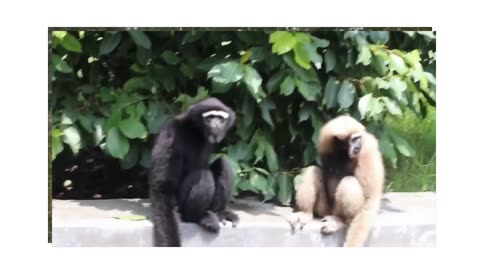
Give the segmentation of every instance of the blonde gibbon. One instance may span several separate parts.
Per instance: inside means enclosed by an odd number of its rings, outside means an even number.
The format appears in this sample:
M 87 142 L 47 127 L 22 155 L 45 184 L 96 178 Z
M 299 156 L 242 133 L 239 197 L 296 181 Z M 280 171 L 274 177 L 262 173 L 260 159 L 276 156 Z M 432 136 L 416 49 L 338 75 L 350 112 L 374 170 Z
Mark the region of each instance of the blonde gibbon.
M 381 206 L 384 183 L 384 166 L 377 139 L 365 129 L 363 125 L 350 116 L 342 115 L 331 120 L 322 127 L 317 145 L 317 150 L 320 156 L 322 169 L 315 166 L 307 167 L 303 174 L 303 181 L 295 194 L 298 211 L 287 218 L 294 232 L 297 223 L 301 228 L 315 216 L 322 217 L 323 225 L 321 229 L 321 234 L 331 234 L 348 226 L 346 238 L 342 246 L 351 247 L 364 246 L 368 238 Z

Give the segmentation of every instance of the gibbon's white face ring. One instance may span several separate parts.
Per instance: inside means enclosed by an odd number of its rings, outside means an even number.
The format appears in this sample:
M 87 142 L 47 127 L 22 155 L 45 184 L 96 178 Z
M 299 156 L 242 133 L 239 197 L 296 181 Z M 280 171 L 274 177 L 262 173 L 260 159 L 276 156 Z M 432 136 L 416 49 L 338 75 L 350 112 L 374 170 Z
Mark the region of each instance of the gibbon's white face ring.
M 218 110 L 213 110 L 211 111 L 210 111 L 202 113 L 202 117 L 206 118 L 207 117 L 212 115 L 215 116 L 221 117 L 225 119 L 227 119 L 229 118 L 229 114 L 227 112 Z

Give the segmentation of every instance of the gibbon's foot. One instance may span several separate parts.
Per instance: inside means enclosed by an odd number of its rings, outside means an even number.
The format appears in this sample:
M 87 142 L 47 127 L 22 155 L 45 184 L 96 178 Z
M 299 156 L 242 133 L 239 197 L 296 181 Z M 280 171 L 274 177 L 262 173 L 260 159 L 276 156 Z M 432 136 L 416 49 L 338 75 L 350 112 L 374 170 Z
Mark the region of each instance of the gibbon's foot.
M 210 211 L 207 211 L 207 214 L 200 220 L 199 224 L 205 229 L 210 232 L 217 233 L 219 232 L 220 228 L 219 223 L 220 221 L 217 215 L 214 213 Z
M 219 220 L 224 224 L 222 225 L 226 225 L 226 221 L 230 221 L 232 223 L 232 227 L 234 228 L 238 225 L 239 221 L 239 218 L 237 214 L 236 214 L 232 211 L 228 210 L 224 210 L 218 214 Z
M 326 235 L 334 233 L 342 229 L 345 225 L 338 217 L 334 216 L 327 216 L 320 220 L 325 223 L 323 225 L 321 228 L 321 233 Z
M 300 230 L 303 230 L 303 227 L 309 222 L 313 219 L 313 215 L 311 214 L 306 213 L 302 212 L 297 212 L 290 214 L 287 218 L 287 220 L 291 227 L 291 230 L 292 234 L 295 233 L 296 227 L 298 223 Z

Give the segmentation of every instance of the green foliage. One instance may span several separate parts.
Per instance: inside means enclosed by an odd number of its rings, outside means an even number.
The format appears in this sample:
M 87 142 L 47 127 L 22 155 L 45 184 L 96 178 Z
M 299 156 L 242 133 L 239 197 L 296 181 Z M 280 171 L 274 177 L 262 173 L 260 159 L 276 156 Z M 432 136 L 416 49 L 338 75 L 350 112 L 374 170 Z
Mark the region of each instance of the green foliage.
M 396 167 L 399 157 L 415 157 L 416 151 L 402 135 L 390 128 L 385 119 L 402 117 L 409 110 L 420 119 L 427 115 L 427 106 L 435 106 L 436 93 L 435 66 L 435 37 L 433 33 L 371 31 L 273 32 L 218 31 L 208 32 L 198 31 L 184 32 L 180 31 L 148 32 L 144 31 L 76 32 L 57 31 L 52 34 L 51 76 L 53 85 L 52 104 L 52 158 L 57 159 L 68 147 L 75 156 L 83 149 L 101 148 L 106 154 L 119 160 L 124 170 L 138 165 L 146 169 L 149 165 L 152 140 L 166 120 L 184 110 L 191 104 L 208 96 L 216 96 L 237 111 L 236 129 L 228 137 L 228 146 L 216 150 L 216 156 L 227 157 L 235 171 L 235 197 L 244 191 L 259 194 L 265 200 L 274 200 L 285 205 L 290 204 L 295 190 L 301 181 L 300 172 L 304 167 L 318 162 L 315 145 L 321 125 L 337 114 L 348 113 L 360 120 L 380 138 L 380 150 L 392 167 Z

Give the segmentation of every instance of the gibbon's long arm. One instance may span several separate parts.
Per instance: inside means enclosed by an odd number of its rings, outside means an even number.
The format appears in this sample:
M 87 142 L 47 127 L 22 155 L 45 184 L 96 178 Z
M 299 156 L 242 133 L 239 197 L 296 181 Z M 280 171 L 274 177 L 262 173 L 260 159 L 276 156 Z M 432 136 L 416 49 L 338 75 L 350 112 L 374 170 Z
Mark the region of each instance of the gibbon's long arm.
M 363 189 L 365 200 L 360 209 L 351 222 L 348 230 L 344 246 L 349 247 L 359 247 L 364 245 L 375 222 L 378 213 L 380 209 L 383 194 L 384 176 L 384 170 L 382 157 L 378 148 L 378 142 L 373 135 L 366 132 L 362 133 L 363 142 L 363 146 L 358 159 L 358 164 L 355 171 L 355 175 Z
M 157 143 L 152 152 L 151 168 L 149 173 L 150 191 L 150 198 L 153 217 L 154 231 L 154 246 L 181 246 L 178 225 L 174 212 L 175 182 L 179 179 L 182 168 L 182 160 L 172 155 L 173 151 L 173 145 L 174 133 L 173 122 L 167 122 L 165 128 L 161 129 L 160 133 L 157 138 Z

